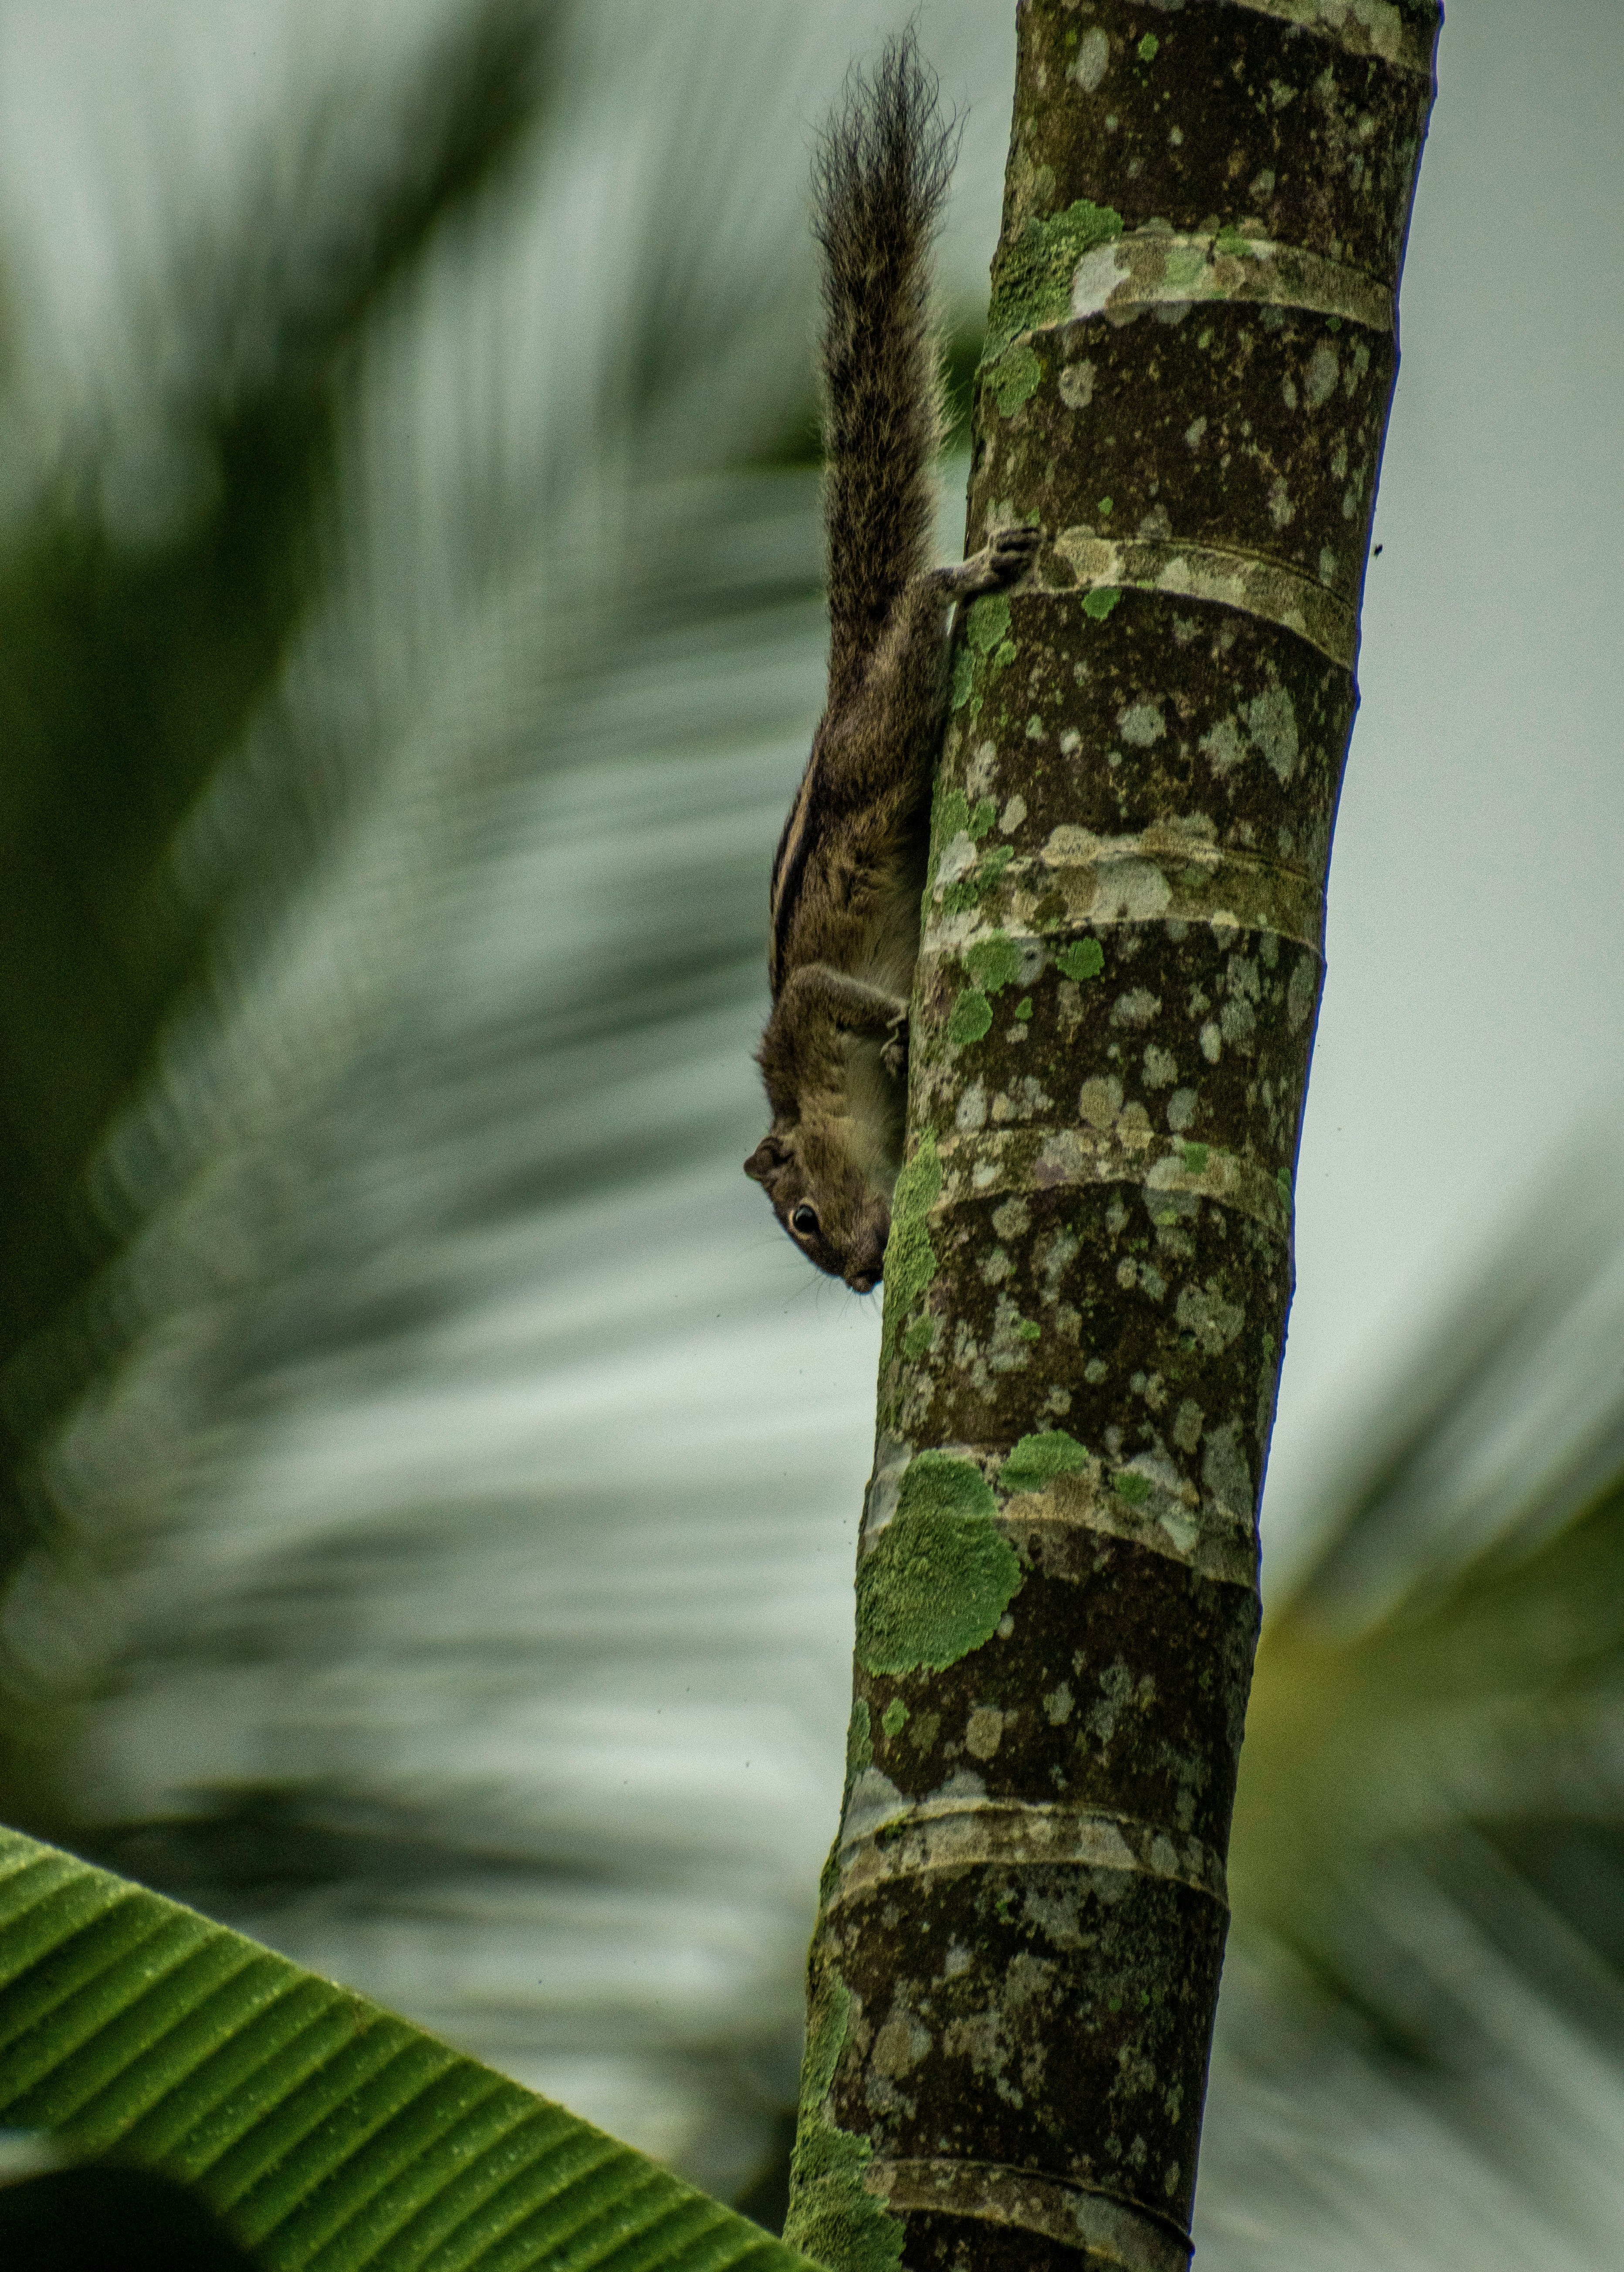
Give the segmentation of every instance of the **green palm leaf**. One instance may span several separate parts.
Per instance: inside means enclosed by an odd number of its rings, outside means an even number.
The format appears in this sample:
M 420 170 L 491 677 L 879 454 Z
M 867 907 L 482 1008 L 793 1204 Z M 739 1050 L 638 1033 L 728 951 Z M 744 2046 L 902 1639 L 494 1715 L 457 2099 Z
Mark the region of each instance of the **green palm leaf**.
M 11 1831 L 0 1835 L 0 2118 L 16 2126 L 62 2134 L 79 2155 L 118 2157 L 190 2184 L 259 2263 L 278 2272 L 354 2272 L 373 2264 L 399 2272 L 490 2272 L 545 2262 L 558 2272 L 789 2272 L 803 2261 L 758 2228 L 580 2120 L 375 2006 L 184 1908 Z

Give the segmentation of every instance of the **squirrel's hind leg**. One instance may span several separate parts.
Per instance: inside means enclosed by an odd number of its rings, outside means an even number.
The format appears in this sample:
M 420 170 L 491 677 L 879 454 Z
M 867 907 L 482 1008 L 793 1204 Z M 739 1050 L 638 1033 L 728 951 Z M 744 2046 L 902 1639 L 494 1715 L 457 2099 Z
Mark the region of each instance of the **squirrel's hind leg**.
M 947 701 L 947 624 L 954 606 L 1015 583 L 1029 568 L 1044 537 L 1037 527 L 1018 526 L 999 530 L 976 555 L 959 564 L 931 569 L 914 577 L 894 604 L 864 675 L 836 707 L 826 713 L 814 759 L 822 792 L 849 806 L 902 789 L 910 796 L 924 796 L 936 758 Z
M 995 531 L 977 553 L 954 566 L 937 571 L 947 594 L 956 602 L 1006 587 L 1018 580 L 1032 564 L 1044 536 L 1042 528 L 1029 525 L 1015 525 Z

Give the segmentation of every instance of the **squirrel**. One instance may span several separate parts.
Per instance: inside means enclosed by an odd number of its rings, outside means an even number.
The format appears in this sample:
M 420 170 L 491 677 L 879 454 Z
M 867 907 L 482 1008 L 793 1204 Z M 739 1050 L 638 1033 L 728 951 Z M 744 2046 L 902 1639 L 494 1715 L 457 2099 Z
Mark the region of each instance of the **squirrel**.
M 939 112 L 937 86 L 908 33 L 888 41 L 872 81 L 857 77 L 818 142 L 812 169 L 813 229 L 823 259 L 821 362 L 830 646 L 827 703 L 772 867 L 768 968 L 773 1005 L 758 1051 L 773 1121 L 745 1165 L 790 1236 L 816 1266 L 865 1294 L 881 1279 L 904 1124 L 909 996 L 917 950 L 932 775 L 947 716 L 948 617 L 957 604 L 1014 583 L 1032 563 L 1042 533 L 1031 526 L 1000 529 L 980 552 L 954 566 L 930 567 L 931 472 L 942 427 L 940 355 L 930 318 L 930 252 L 956 155 L 959 125 Z

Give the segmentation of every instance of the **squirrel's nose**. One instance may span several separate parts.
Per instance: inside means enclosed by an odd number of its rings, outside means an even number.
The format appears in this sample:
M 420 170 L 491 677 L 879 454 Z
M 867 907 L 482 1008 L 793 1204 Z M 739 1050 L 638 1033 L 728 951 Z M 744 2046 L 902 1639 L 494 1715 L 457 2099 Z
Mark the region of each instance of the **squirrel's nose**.
M 852 1289 L 861 1294 L 866 1294 L 872 1290 L 876 1282 L 872 1275 L 864 1274 L 853 1274 L 849 1279 L 849 1282 Z

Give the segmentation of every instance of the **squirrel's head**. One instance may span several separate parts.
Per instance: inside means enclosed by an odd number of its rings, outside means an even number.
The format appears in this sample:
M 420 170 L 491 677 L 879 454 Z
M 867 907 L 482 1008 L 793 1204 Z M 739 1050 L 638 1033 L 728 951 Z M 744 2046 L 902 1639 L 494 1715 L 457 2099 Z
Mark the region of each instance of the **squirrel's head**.
M 745 1163 L 745 1172 L 763 1186 L 785 1231 L 815 1265 L 861 1293 L 870 1292 L 880 1280 L 890 1224 L 890 1196 L 867 1176 L 849 1148 L 849 1123 L 835 1120 L 826 1126 L 804 1119 L 793 1125 L 775 1126 Z

